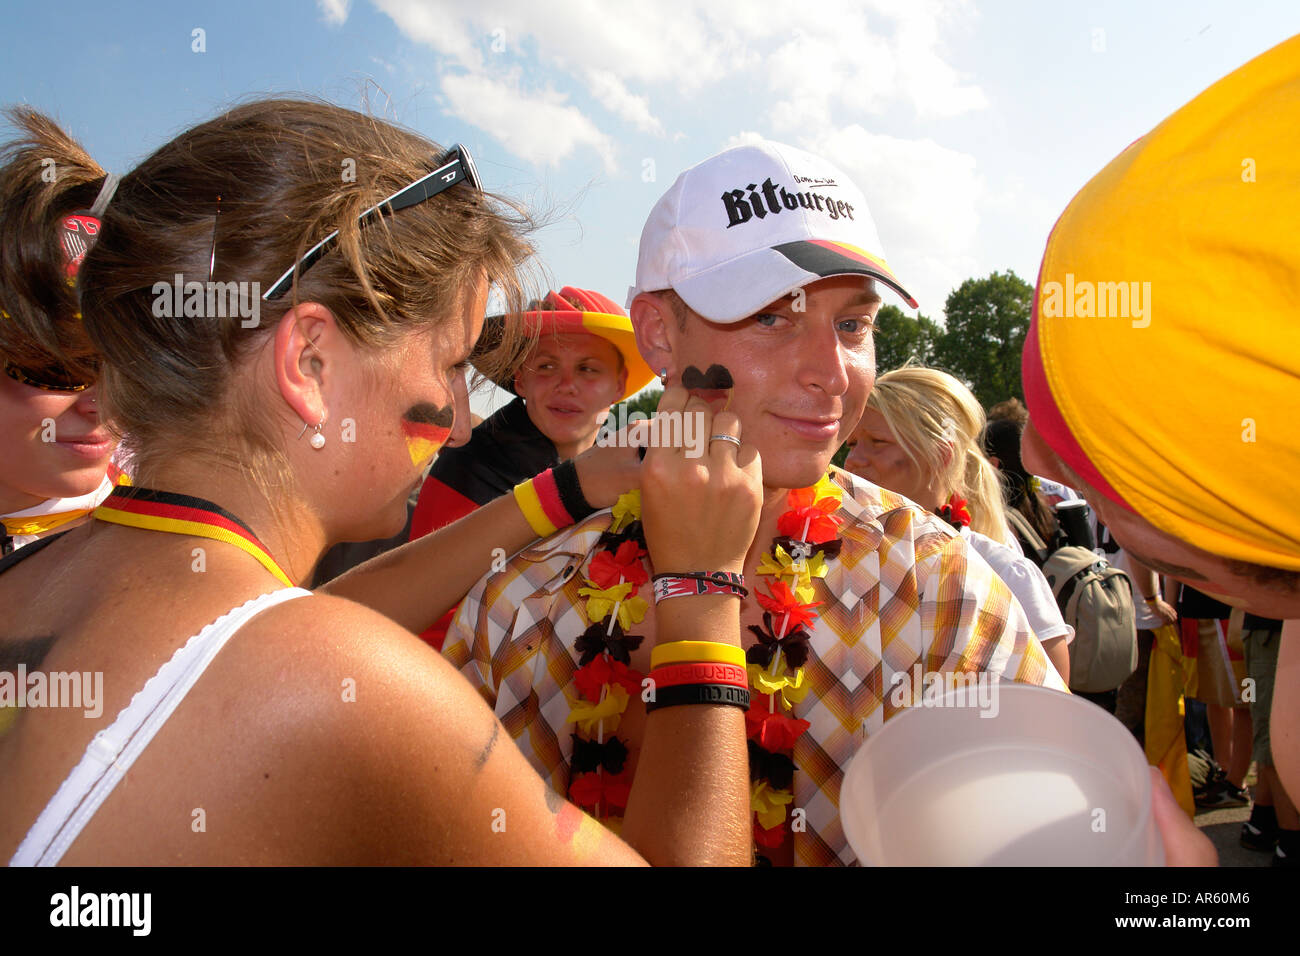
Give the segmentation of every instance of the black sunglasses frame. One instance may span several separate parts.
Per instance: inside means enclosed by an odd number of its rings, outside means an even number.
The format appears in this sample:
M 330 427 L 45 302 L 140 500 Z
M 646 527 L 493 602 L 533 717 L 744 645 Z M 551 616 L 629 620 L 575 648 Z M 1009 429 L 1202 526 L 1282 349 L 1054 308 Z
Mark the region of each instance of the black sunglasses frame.
M 436 169 L 379 203 L 360 214 L 357 221 L 360 229 L 383 217 L 423 202 L 463 181 L 481 193 L 482 187 L 473 160 L 468 150 L 462 144 L 455 144 L 444 156 Z M 292 288 L 295 273 L 300 277 L 336 245 L 339 232 L 335 230 L 305 253 L 302 258 L 282 274 L 262 296 L 262 301 L 272 301 L 281 297 Z
M 41 379 L 38 374 L 19 368 L 6 361 L 3 364 L 3 370 L 6 375 L 20 383 L 46 391 L 69 392 L 80 392 L 86 390 L 93 383 L 71 384 L 55 384 Z

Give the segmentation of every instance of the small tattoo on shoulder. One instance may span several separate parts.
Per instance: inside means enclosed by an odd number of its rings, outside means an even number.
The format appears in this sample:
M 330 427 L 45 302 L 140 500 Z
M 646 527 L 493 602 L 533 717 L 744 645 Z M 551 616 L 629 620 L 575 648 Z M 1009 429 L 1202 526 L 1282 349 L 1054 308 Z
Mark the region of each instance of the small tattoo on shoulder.
M 500 722 L 494 720 L 491 735 L 488 741 L 482 750 L 475 758 L 475 772 L 480 771 L 484 768 L 494 749 L 498 739 L 500 727 Z

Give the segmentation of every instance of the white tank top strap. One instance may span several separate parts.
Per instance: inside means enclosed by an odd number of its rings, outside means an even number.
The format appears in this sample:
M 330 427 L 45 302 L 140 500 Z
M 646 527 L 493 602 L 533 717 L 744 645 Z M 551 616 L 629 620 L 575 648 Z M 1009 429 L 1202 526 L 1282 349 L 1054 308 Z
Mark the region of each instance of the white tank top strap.
M 11 866 L 55 866 L 111 792 L 188 693 L 227 641 L 247 622 L 262 611 L 286 601 L 313 593 L 297 587 L 278 590 L 248 601 L 204 627 L 174 654 L 132 699 L 111 726 L 95 735 L 80 761 L 39 816 L 10 861 Z

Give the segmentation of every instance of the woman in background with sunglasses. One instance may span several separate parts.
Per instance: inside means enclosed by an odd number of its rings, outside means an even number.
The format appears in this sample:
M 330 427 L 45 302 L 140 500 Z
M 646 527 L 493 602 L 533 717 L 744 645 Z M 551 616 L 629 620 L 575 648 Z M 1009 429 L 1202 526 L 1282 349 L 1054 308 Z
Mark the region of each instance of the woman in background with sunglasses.
M 98 235 L 100 210 L 115 182 L 48 117 L 21 107 L 6 114 L 21 136 L 0 151 L 0 364 L 0 522 L 0 556 L 84 520 L 114 486 L 107 474 L 116 443 L 101 421 L 95 385 L 96 360 L 81 326 L 74 284 L 80 263 Z
M 16 864 L 749 863 L 749 794 L 743 713 L 712 695 L 671 694 L 695 706 L 665 706 L 652 712 L 620 839 L 564 800 L 533 771 L 482 700 L 441 657 L 398 624 L 423 594 L 428 627 L 431 591 L 463 592 L 496 547 L 512 554 L 533 539 L 541 523 L 574 518 L 576 478 L 538 480 L 445 529 L 355 570 L 333 596 L 296 588 L 331 543 L 392 535 L 405 519 L 405 502 L 434 452 L 454 432 L 466 361 L 481 331 L 490 283 L 502 289 L 510 313 L 521 312 L 526 221 L 480 190 L 468 155 L 343 108 L 292 100 L 243 105 L 176 138 L 123 178 L 81 277 L 85 328 L 101 356 L 102 401 L 131 446 L 135 487 L 113 492 L 89 524 L 39 545 L 0 573 L 0 659 L 49 673 L 103 674 L 100 699 L 24 711 L 0 740 L 0 855 Z M 758 520 L 761 478 L 754 450 L 716 441 L 705 460 L 686 461 L 683 449 L 651 448 L 638 468 L 646 543 L 658 566 L 739 571 Z M 739 599 L 732 594 L 672 601 L 660 617 L 659 642 L 710 641 L 739 656 Z M 737 435 L 740 423 L 672 389 L 660 408 L 699 414 L 713 432 Z M 357 592 L 370 608 L 335 595 Z

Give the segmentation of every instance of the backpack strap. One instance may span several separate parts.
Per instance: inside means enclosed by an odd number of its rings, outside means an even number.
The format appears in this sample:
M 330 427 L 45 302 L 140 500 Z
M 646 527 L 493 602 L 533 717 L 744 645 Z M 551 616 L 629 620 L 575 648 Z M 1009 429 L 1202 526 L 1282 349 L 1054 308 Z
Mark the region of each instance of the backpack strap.
M 1008 507 L 1005 512 L 1014 533 L 1021 539 L 1021 544 L 1027 546 L 1028 555 L 1040 569 L 1049 557 L 1050 549 L 1025 517 L 1017 509 Z

